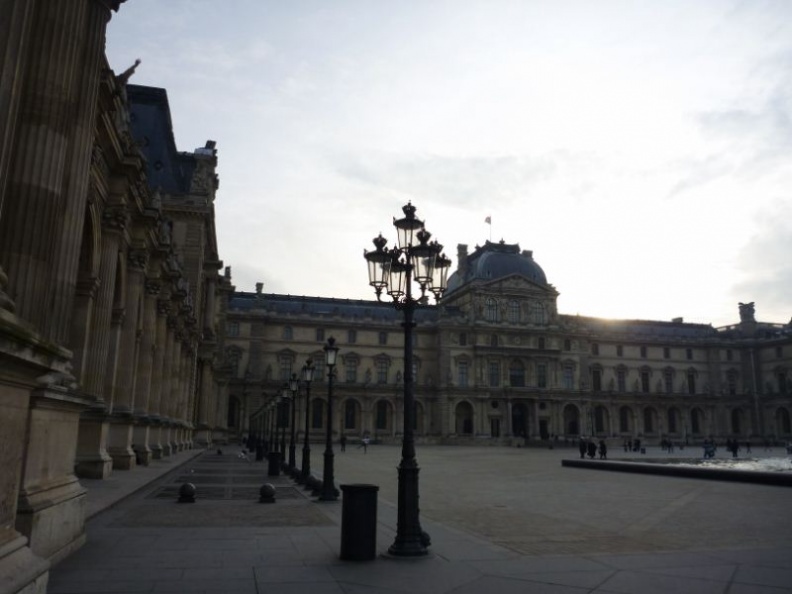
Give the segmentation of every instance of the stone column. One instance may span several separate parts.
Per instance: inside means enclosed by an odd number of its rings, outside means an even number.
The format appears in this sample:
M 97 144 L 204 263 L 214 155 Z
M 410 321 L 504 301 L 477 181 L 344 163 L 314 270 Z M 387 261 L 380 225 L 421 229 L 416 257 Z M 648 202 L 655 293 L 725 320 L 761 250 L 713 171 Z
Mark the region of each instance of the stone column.
M 171 424 L 171 392 L 174 344 L 176 344 L 176 322 L 175 317 L 168 313 L 166 319 L 166 338 L 162 364 L 162 377 L 160 393 L 160 414 L 162 421 L 160 433 L 160 442 L 163 456 L 169 456 L 173 453 L 170 442 Z M 172 300 L 161 301 L 159 305 L 160 309 L 170 312 Z
M 168 406 L 171 428 L 169 432 L 169 442 L 170 450 L 173 454 L 179 451 L 179 440 L 178 424 L 181 419 L 179 417 L 179 406 L 182 383 L 182 344 L 181 335 L 183 331 L 178 327 L 175 331 L 174 340 L 172 351 L 170 393 L 168 401 Z
M 211 445 L 210 405 L 214 388 L 212 358 L 208 356 L 204 356 L 199 359 L 198 370 L 198 376 L 199 382 L 198 386 L 197 419 L 197 424 L 195 436 L 195 443 L 201 447 L 206 448 Z
M 137 458 L 143 465 L 148 465 L 152 457 L 152 451 L 149 445 L 151 421 L 150 401 L 155 352 L 155 343 L 157 331 L 157 298 L 160 288 L 159 280 L 146 279 L 145 284 L 145 296 L 143 301 L 142 332 L 140 340 L 134 406 L 134 418 L 133 441 Z
M 49 340 L 64 343 L 76 276 L 73 267 L 61 272 L 64 242 L 68 242 L 69 255 L 76 265 L 79 249 L 84 212 L 80 212 L 76 223 L 72 218 L 72 211 L 81 200 L 83 209 L 92 141 L 93 123 L 100 71 L 98 65 L 104 43 L 104 28 L 110 12 L 96 2 L 39 2 L 34 12 L 24 80 L 0 225 L 0 249 L 19 316 L 27 320 Z M 83 195 L 69 195 L 73 191 Z
M 135 397 L 139 346 L 139 334 L 142 324 L 141 300 L 145 282 L 144 273 L 148 255 L 144 250 L 130 249 L 127 255 L 126 302 L 126 314 L 122 325 L 118 353 L 118 368 L 116 386 L 110 421 L 109 453 L 113 459 L 113 469 L 129 470 L 135 467 L 135 455 L 132 446 L 134 401 Z
M 162 459 L 162 417 L 161 400 L 163 381 L 163 368 L 167 345 L 167 325 L 168 299 L 158 299 L 156 304 L 157 308 L 156 325 L 156 337 L 153 349 L 152 375 L 149 400 L 149 413 L 152 423 L 150 434 L 150 447 L 153 459 Z

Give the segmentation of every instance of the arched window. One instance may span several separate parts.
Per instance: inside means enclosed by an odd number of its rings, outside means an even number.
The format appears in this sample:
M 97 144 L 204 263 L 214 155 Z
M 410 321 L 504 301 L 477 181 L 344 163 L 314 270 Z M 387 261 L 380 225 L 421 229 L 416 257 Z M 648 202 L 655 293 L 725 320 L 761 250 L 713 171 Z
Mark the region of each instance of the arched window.
M 701 410 L 697 408 L 691 409 L 691 432 L 694 434 L 701 434 L 702 432 L 703 414 Z
M 731 415 L 731 427 L 732 433 L 737 434 L 741 434 L 743 430 L 742 424 L 742 410 L 737 408 L 732 410 Z
M 792 426 L 790 422 L 790 414 L 788 410 L 784 408 L 778 408 L 776 413 L 777 425 L 777 429 L 780 434 L 788 435 L 788 434 L 792 433 Z
M 650 407 L 646 407 L 643 412 L 644 424 L 644 433 L 654 433 L 656 429 L 655 426 L 655 420 L 656 416 L 655 411 Z
M 376 411 L 375 428 L 378 430 L 391 430 L 391 419 L 390 404 L 385 400 L 379 400 L 376 405 Z
M 314 399 L 311 404 L 311 429 L 322 429 L 324 426 L 324 401 L 320 399 Z
M 668 409 L 667 416 L 667 425 L 668 433 L 673 434 L 678 433 L 678 423 L 679 413 L 677 409 L 672 407 L 673 408 Z
M 498 305 L 496 300 L 492 298 L 487 298 L 485 302 L 485 320 L 491 322 L 495 322 L 499 321 L 498 309 Z
M 470 435 L 473 434 L 473 408 L 471 404 L 467 402 L 460 402 L 456 407 L 456 430 L 458 434 Z
M 345 402 L 344 409 L 344 429 L 353 430 L 357 428 L 358 410 L 358 403 L 354 400 L 350 399 Z
M 508 304 L 508 308 L 507 313 L 509 323 L 515 324 L 520 322 L 520 307 L 519 303 L 515 300 L 511 300 Z
M 607 410 L 602 406 L 596 406 L 594 413 L 595 432 L 598 434 L 606 433 L 607 429 Z
M 631 422 L 632 414 L 630 409 L 626 406 L 622 406 L 619 410 L 619 429 L 621 433 L 631 433 Z

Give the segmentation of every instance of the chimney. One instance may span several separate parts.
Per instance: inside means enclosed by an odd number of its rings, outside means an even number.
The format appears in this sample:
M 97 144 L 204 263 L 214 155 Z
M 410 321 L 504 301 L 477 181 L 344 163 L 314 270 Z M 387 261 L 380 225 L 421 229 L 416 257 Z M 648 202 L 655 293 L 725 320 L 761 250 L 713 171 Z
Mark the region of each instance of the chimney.
M 458 265 L 457 270 L 462 280 L 466 280 L 468 265 L 467 259 L 468 253 L 468 246 L 465 244 L 458 244 L 457 251 L 457 257 Z

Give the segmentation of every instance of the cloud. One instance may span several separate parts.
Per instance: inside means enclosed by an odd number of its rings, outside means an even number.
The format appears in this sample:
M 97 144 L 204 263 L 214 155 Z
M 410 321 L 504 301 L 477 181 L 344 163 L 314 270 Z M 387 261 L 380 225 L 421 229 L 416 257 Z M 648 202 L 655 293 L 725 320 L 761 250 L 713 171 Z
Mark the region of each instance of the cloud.
M 789 256 L 792 252 L 792 201 L 774 202 L 773 207 L 762 212 L 758 219 L 759 230 L 747 243 L 743 248 L 738 259 L 738 266 L 744 278 L 733 285 L 731 292 L 735 299 L 742 301 L 757 301 L 757 318 L 777 322 L 787 322 L 792 315 L 792 260 Z

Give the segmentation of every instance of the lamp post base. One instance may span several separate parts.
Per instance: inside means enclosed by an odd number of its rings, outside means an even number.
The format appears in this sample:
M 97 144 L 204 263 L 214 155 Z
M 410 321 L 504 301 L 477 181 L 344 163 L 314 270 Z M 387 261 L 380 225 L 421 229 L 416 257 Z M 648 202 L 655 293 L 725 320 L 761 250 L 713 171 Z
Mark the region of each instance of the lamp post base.
M 398 505 L 397 534 L 394 542 L 388 550 L 389 555 L 400 557 L 411 557 L 424 556 L 428 554 L 427 548 L 432 543 L 428 534 L 422 530 L 419 519 L 418 496 L 418 477 L 419 469 L 414 459 L 408 460 L 403 459 L 398 469 Z

